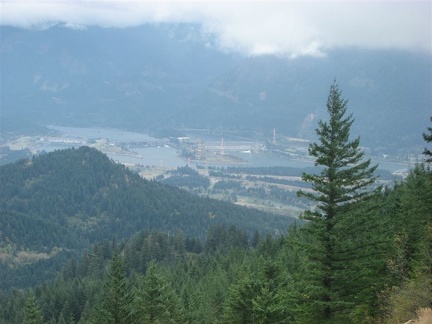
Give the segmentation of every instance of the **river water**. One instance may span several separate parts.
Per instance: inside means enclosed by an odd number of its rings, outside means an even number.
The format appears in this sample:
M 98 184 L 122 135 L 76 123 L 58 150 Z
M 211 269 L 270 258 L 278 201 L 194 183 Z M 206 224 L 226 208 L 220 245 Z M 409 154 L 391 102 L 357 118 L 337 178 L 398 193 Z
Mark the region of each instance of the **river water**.
M 164 141 L 142 133 L 99 127 L 89 128 L 67 127 L 61 126 L 48 126 L 61 133 L 63 138 L 80 140 L 84 142 L 88 140 L 102 138 L 107 140 L 111 143 L 122 142 L 162 142 Z M 160 166 L 172 168 L 186 165 L 187 161 L 178 155 L 176 149 L 168 145 L 161 145 L 156 147 L 147 147 L 131 148 L 130 150 L 137 153 L 135 156 L 123 155 L 119 155 L 111 153 L 106 153 L 110 158 L 121 163 L 138 164 L 148 166 Z M 244 162 L 244 166 L 259 167 L 268 167 L 279 166 L 300 168 L 313 166 L 313 162 L 306 160 L 297 160 L 286 157 L 269 154 L 258 155 L 249 153 L 236 152 L 232 153 L 241 158 Z M 413 164 L 401 162 L 385 161 L 378 161 L 372 160 L 372 164 L 379 164 L 379 169 L 383 169 L 392 172 L 412 168 Z M 45 151 L 52 151 L 56 149 L 77 146 L 76 144 L 63 144 L 52 143 L 43 147 Z M 228 137 L 224 139 L 224 145 L 229 146 L 233 141 L 238 145 L 239 141 Z M 215 167 L 220 165 L 211 164 Z M 251 143 L 246 140 L 244 143 Z M 204 165 L 200 161 L 199 165 Z

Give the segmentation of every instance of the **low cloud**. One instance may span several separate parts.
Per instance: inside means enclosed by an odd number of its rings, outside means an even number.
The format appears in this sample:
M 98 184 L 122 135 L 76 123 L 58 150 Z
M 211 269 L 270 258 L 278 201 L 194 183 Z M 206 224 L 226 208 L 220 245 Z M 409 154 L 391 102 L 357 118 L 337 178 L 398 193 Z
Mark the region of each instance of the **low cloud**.
M 0 24 L 25 28 L 47 28 L 56 24 L 62 24 L 67 28 L 83 29 L 87 26 L 123 28 L 150 23 L 193 23 L 201 25 L 203 33 L 215 39 L 215 43 L 221 50 L 238 52 L 248 55 L 274 54 L 294 57 L 303 55 L 322 56 L 331 48 L 354 47 L 380 49 L 397 49 L 432 53 L 431 46 L 432 33 L 431 20 L 431 1 L 334 1 L 330 2 L 308 1 L 250 1 L 175 1 L 143 1 L 63 0 L 51 1 L 29 0 L 2 0 L 1 5 Z

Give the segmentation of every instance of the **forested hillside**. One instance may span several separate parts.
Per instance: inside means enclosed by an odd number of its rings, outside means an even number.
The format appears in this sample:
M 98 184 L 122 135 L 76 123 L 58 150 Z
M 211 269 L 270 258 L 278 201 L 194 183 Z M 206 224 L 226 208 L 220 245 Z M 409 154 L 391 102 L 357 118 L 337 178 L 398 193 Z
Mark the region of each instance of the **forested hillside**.
M 24 287 L 32 283 L 35 278 L 43 279 L 50 262 L 59 263 L 53 260 L 63 260 L 63 254 L 81 250 L 92 243 L 114 238 L 123 239 L 145 229 L 151 232 L 159 230 L 174 234 L 182 232 L 187 236 L 203 239 L 208 228 L 213 224 L 234 224 L 250 235 L 256 230 L 262 233 L 280 234 L 285 232 L 292 219 L 288 217 L 277 216 L 219 201 L 195 196 L 179 189 L 143 179 L 123 166 L 112 161 L 108 157 L 97 150 L 86 147 L 57 151 L 0 167 L 0 225 L 1 231 L 0 252 L 3 278 L 6 276 L 5 271 L 10 275 L 10 266 L 15 267 L 14 274 L 21 273 L 20 279 L 1 280 L 2 288 L 11 287 Z
M 338 84 L 331 85 L 327 106 L 329 121 L 320 121 L 317 131 L 319 140 L 308 147 L 319 168 L 301 177 L 313 190 L 299 190 L 298 195 L 317 203 L 302 214 L 305 224 L 291 224 L 286 234 L 271 236 L 277 229 L 284 230 L 288 220 L 211 200 L 195 197 L 173 188 L 143 180 L 97 151 L 86 147 L 61 151 L 8 165 L 0 169 L 2 188 L 2 285 L 9 288 L 0 294 L 0 323 L 289 323 L 402 323 L 420 316 L 432 319 L 432 174 L 429 149 L 425 149 L 426 162 L 413 168 L 407 177 L 389 187 L 377 187 L 374 172 L 377 167 L 364 158 L 359 138 L 349 138 L 353 115 L 345 116 L 348 101 L 342 99 Z M 46 281 L 40 269 L 48 268 L 53 276 L 55 271 L 44 263 L 25 271 L 19 263 L 37 257 L 51 261 L 60 255 L 67 257 L 61 250 L 81 247 L 92 241 L 96 242 L 79 256 L 72 256 L 53 281 Z M 36 283 L 34 289 L 20 290 L 15 288 Z M 428 128 L 429 133 L 422 136 L 430 144 L 432 128 Z M 24 281 L 36 275 L 39 281 Z
M 320 311 L 311 294 L 310 277 L 314 270 L 313 263 L 304 253 L 304 246 L 314 240 L 308 226 L 291 226 L 287 235 L 277 238 L 255 234 L 249 241 L 242 230 L 221 225 L 215 225 L 210 228 L 204 243 L 185 237 L 180 233 L 174 236 L 160 232 L 152 234 L 145 230 L 123 242 L 109 241 L 96 244 L 79 259 L 74 258 L 65 266 L 55 282 L 45 284 L 31 291 L 1 295 L 0 323 L 18 323 L 30 318 L 49 323 L 310 323 L 311 318 L 320 317 Z M 362 233 L 374 243 L 365 248 L 354 251 L 338 271 L 338 287 L 345 287 L 343 294 L 335 294 L 332 300 L 340 305 L 331 323 L 402 323 L 417 316 L 415 312 L 432 304 L 432 227 L 432 171 L 423 165 L 411 171 L 406 180 L 379 194 L 368 206 L 356 211 L 355 215 L 368 211 L 366 223 L 351 217 L 345 233 L 352 236 L 354 244 Z

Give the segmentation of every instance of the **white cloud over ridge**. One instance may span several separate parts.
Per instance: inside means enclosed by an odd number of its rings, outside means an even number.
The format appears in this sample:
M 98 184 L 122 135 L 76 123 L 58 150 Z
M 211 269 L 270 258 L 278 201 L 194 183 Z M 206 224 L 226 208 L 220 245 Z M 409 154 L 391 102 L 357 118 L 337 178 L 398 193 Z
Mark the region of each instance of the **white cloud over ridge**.
M 202 25 L 202 30 L 216 38 L 218 46 L 223 50 L 239 52 L 248 55 L 272 54 L 294 56 L 308 55 L 321 56 L 329 49 L 334 48 L 353 47 L 385 49 L 397 49 L 432 53 L 431 2 L 427 0 L 419 1 L 404 0 L 400 1 L 316 1 L 204 1 L 200 0 L 190 1 L 175 0 L 170 1 L 86 0 L 1 0 L 0 24 L 25 28 L 40 28 L 60 23 L 70 28 L 82 29 L 86 26 L 116 27 L 122 28 L 149 23 L 196 23 Z

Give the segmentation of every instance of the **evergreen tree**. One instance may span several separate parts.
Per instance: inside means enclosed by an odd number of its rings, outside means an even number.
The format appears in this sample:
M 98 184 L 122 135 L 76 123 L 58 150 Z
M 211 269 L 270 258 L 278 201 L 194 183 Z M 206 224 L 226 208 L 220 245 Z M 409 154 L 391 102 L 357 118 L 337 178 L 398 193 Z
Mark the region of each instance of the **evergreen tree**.
M 57 322 L 57 324 L 67 324 L 67 322 L 64 317 L 63 313 L 61 311 L 59 318 Z
M 261 268 L 258 274 L 253 279 L 250 273 L 250 269 L 245 269 L 241 271 L 242 275 L 238 281 L 231 286 L 224 304 L 223 323 L 267 323 L 271 324 L 280 323 L 288 323 L 291 316 L 286 293 L 287 291 L 286 282 L 283 278 L 278 265 L 274 261 L 265 260 L 262 256 L 252 264 Z
M 125 271 L 123 258 L 118 254 L 114 254 L 111 264 L 106 275 L 103 290 L 101 294 L 101 305 L 98 309 L 97 314 L 97 322 L 104 323 L 113 323 L 118 324 L 131 322 L 132 304 L 134 296 L 132 294 L 127 280 L 125 276 Z
M 135 303 L 134 316 L 139 323 L 182 323 L 182 314 L 180 306 L 180 300 L 175 291 L 172 287 L 167 278 L 161 271 L 154 261 L 151 261 L 148 265 L 146 274 L 142 281 L 143 286 L 139 288 L 136 294 Z
M 408 277 L 415 268 L 417 263 L 421 262 L 420 251 L 423 240 L 427 237 L 428 229 L 432 224 L 432 171 L 423 164 L 415 166 L 410 172 L 403 183 L 397 186 L 392 193 L 395 196 L 398 203 L 394 208 L 394 218 L 393 222 L 396 247 L 397 253 L 393 253 L 396 257 L 399 253 L 399 259 L 392 264 L 400 266 L 400 277 L 403 279 Z
M 25 304 L 24 311 L 24 319 L 23 323 L 26 324 L 39 324 L 43 323 L 43 320 L 42 313 L 39 306 L 33 293 L 31 292 L 28 296 Z
M 424 133 L 422 134 L 423 138 L 427 143 L 431 143 L 432 141 L 432 127 L 427 127 L 428 131 L 428 133 Z M 426 157 L 426 162 L 432 162 L 432 151 L 428 150 L 430 149 L 425 148 L 423 152 L 423 153 Z M 432 121 L 432 117 L 430 117 L 431 123 Z
M 224 312 L 223 316 L 226 323 L 241 323 L 245 324 L 254 322 L 253 304 L 253 300 L 258 294 L 260 287 L 258 282 L 254 280 L 246 273 L 238 282 L 234 284 L 230 287 L 226 301 L 224 307 Z
M 319 138 L 319 142 L 310 144 L 309 153 L 315 160 L 315 165 L 322 168 L 320 174 L 303 174 L 302 179 L 306 182 L 311 184 L 313 191 L 299 191 L 297 195 L 305 197 L 316 203 L 315 209 L 303 212 L 303 218 L 309 221 L 306 229 L 310 234 L 311 244 L 306 248 L 313 268 L 311 272 L 311 289 L 307 301 L 322 322 L 334 320 L 335 314 L 343 307 L 343 298 L 339 297 L 334 276 L 343 268 L 337 248 L 341 243 L 337 234 L 341 230 L 338 226 L 342 219 L 360 203 L 372 195 L 369 188 L 375 181 L 373 174 L 377 166 L 370 167 L 370 159 L 365 160 L 363 151 L 359 148 L 360 138 L 350 139 L 350 130 L 354 120 L 351 114 L 346 117 L 347 101 L 343 99 L 336 81 L 331 86 L 326 106 L 329 117 L 328 122 L 320 120 L 316 132 Z M 350 256 L 343 255 L 344 260 Z
M 278 265 L 272 261 L 263 261 L 260 277 L 260 288 L 258 293 L 252 301 L 253 307 L 253 311 L 254 323 L 267 324 L 285 323 L 289 322 L 290 317 L 290 305 L 287 304 L 287 299 L 285 295 L 286 289 L 284 280 L 282 280 Z

